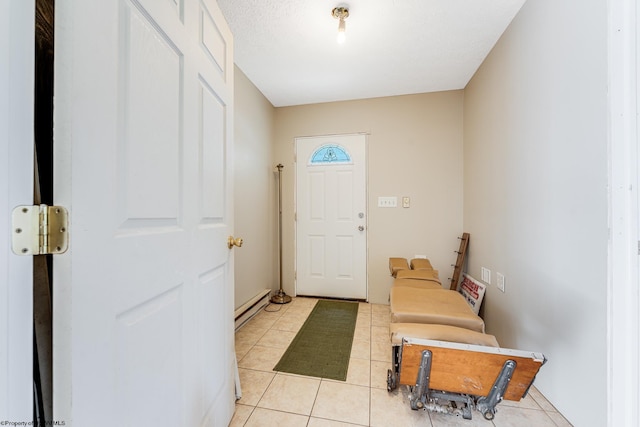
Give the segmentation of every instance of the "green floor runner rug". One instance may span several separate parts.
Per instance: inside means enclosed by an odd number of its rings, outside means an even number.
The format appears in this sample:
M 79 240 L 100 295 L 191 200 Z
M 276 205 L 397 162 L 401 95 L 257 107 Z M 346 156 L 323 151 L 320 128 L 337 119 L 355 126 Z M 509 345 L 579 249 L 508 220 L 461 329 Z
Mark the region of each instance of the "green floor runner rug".
M 274 369 L 276 371 L 345 381 L 346 380 L 359 303 L 319 300 L 300 330 Z

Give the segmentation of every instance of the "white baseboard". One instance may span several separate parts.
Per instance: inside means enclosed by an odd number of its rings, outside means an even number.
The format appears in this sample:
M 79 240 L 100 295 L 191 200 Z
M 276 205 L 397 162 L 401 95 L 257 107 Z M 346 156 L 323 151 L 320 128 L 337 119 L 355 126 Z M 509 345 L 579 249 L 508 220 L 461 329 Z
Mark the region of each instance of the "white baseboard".
M 254 316 L 264 307 L 269 303 L 269 297 L 272 289 L 266 289 L 261 291 L 247 302 L 235 310 L 235 328 L 237 331 L 240 327 Z

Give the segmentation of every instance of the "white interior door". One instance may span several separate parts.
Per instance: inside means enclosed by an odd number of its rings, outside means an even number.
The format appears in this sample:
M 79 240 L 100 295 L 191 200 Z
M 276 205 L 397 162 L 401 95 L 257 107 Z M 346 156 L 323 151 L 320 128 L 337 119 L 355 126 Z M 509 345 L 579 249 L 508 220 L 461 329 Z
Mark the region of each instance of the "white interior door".
M 70 251 L 54 258 L 54 418 L 74 426 L 227 426 L 234 411 L 233 258 L 226 239 L 233 231 L 232 193 L 233 63 L 231 34 L 214 0 L 71 0 L 56 3 L 54 178 L 55 202 L 69 208 Z
M 367 300 L 366 252 L 367 248 L 366 163 L 366 135 L 341 135 L 304 138 L 296 138 L 296 215 L 297 219 L 296 236 L 296 294 L 303 295 Z
M 26 422 L 33 419 L 32 343 L 33 337 L 32 284 L 32 257 L 13 255 L 11 248 L 11 213 L 14 207 L 20 205 L 29 205 L 33 203 L 33 169 L 34 35 L 35 3 L 21 0 L 0 1 L 0 205 L 0 295 L 0 406 L 0 421 Z

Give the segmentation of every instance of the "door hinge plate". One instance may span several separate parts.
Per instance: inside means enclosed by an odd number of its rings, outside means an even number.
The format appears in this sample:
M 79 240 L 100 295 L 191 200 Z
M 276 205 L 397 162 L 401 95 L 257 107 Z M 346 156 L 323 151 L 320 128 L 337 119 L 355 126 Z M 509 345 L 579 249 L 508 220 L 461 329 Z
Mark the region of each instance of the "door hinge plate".
M 68 245 L 68 213 L 65 208 L 58 206 L 37 205 L 39 206 L 17 206 L 12 213 L 12 249 L 15 254 L 20 255 L 60 254 L 66 252 Z

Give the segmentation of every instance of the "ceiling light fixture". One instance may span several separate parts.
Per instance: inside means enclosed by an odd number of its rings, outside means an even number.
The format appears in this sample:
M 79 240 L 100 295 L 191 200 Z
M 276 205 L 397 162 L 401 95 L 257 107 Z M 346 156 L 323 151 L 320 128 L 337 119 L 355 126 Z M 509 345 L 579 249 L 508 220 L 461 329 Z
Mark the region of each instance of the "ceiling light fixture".
M 344 43 L 345 39 L 345 31 L 346 27 L 345 20 L 349 15 L 349 10 L 344 7 L 337 7 L 332 10 L 332 15 L 334 18 L 339 19 L 338 31 L 337 40 L 340 44 Z

